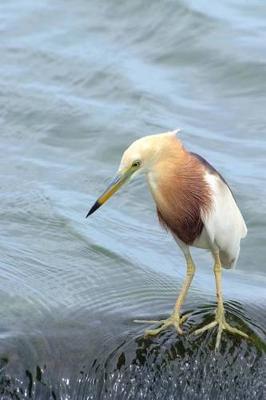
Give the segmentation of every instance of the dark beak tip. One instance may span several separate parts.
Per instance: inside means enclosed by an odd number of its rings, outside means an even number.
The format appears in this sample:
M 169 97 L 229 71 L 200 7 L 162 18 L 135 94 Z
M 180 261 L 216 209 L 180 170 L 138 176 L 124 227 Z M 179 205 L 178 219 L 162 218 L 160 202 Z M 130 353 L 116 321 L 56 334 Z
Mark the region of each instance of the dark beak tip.
M 89 211 L 86 216 L 86 218 L 95 212 L 101 205 L 98 201 L 96 201 Z

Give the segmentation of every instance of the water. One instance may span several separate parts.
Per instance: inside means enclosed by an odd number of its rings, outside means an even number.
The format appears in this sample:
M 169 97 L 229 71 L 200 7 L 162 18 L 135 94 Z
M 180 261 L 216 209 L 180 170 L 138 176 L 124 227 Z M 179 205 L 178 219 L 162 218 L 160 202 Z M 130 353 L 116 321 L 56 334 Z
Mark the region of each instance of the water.
M 225 0 L 221 2 L 187 1 L 90 1 L 0 1 L 0 106 L 1 146 L 0 169 L 1 235 L 0 250 L 0 399 L 231 399 L 262 399 L 265 376 L 263 345 L 266 324 L 265 267 L 266 189 L 265 185 L 266 127 L 266 5 L 261 1 L 246 2 Z M 224 293 L 229 320 L 249 333 L 253 339 L 248 342 L 224 334 L 220 353 L 214 355 L 215 332 L 196 338 L 190 335 L 179 337 L 171 330 L 153 340 L 142 338 L 144 326 L 134 324 L 133 319 L 162 318 L 169 315 L 184 276 L 184 260 L 174 241 L 159 228 L 151 198 L 141 178 L 133 182 L 88 220 L 83 217 L 114 174 L 124 148 L 139 136 L 182 127 L 181 137 L 187 147 L 208 159 L 228 180 L 244 214 L 249 230 L 248 236 L 243 243 L 238 269 L 223 273 Z M 194 311 L 185 328 L 186 334 L 203 321 L 212 318 L 215 305 L 214 282 L 209 255 L 201 251 L 193 251 L 198 269 L 183 311 Z

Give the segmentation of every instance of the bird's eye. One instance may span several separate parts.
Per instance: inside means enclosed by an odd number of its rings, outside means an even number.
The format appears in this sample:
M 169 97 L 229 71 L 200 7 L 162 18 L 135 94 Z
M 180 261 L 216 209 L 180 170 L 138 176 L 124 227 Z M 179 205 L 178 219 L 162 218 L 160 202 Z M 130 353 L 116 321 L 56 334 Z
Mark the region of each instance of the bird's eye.
M 140 160 L 136 160 L 132 163 L 132 167 L 136 168 L 140 167 L 141 163 L 141 161 Z

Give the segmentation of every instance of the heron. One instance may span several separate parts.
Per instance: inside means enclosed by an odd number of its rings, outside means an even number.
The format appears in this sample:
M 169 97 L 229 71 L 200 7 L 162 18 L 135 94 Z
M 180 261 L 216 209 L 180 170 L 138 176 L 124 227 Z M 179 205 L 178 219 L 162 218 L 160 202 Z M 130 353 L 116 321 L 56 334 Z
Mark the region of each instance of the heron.
M 156 328 L 146 330 L 144 334 L 154 336 L 173 325 L 179 334 L 183 334 L 182 326 L 190 314 L 181 315 L 181 310 L 195 273 L 196 267 L 191 254 L 190 247 L 200 248 L 210 251 L 214 260 L 213 270 L 215 279 L 217 304 L 213 321 L 192 332 L 197 335 L 215 327 L 218 327 L 215 345 L 215 350 L 219 348 L 223 331 L 249 338 L 247 334 L 232 326 L 226 321 L 222 290 L 222 268 L 234 268 L 239 256 L 241 239 L 245 237 L 247 233 L 246 224 L 230 188 L 223 177 L 212 165 L 199 155 L 187 150 L 178 136 L 179 130 L 167 132 L 143 137 L 133 142 L 123 153 L 117 174 L 110 184 L 89 210 L 87 217 L 92 214 L 102 205 L 129 180 L 141 173 L 145 176 L 147 184 L 155 203 L 159 221 L 164 228 L 170 232 L 182 251 L 186 262 L 186 275 L 172 312 L 168 318 L 158 321 L 141 321 L 147 323 L 158 324 Z

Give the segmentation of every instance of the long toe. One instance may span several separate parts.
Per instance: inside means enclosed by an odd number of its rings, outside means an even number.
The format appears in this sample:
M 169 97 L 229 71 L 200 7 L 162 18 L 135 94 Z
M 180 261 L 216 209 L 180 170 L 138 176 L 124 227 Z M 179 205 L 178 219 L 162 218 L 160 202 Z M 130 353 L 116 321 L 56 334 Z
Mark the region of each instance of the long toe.
M 181 325 L 185 322 L 186 322 L 189 317 L 190 317 L 192 313 L 188 313 L 183 315 L 179 318 L 180 324 Z
M 238 329 L 231 326 L 226 322 L 225 321 L 223 328 L 225 330 L 231 333 L 232 334 L 236 334 L 241 336 L 247 339 L 249 338 L 249 335 Z
M 212 322 L 208 324 L 207 324 L 201 328 L 196 329 L 193 333 L 195 335 L 201 334 L 206 331 L 213 328 L 217 325 L 217 321 L 214 321 Z
M 240 330 L 229 325 L 225 320 L 223 315 L 220 316 L 216 315 L 215 320 L 212 322 L 194 331 L 193 334 L 196 335 L 201 334 L 208 330 L 213 328 L 217 325 L 218 325 L 218 329 L 217 334 L 215 348 L 216 352 L 219 349 L 221 341 L 221 338 L 223 331 L 228 331 L 229 333 L 239 335 L 247 339 L 250 337 L 245 333 Z
M 145 337 L 148 336 L 155 336 L 157 335 L 162 331 L 168 328 L 168 327 L 172 324 L 167 321 L 168 322 L 165 322 L 159 327 L 155 329 L 147 330 L 144 331 L 144 335 Z
M 191 314 L 187 314 L 181 317 L 177 313 L 173 313 L 169 318 L 159 321 L 153 321 L 155 320 L 150 321 L 146 320 L 146 321 L 135 320 L 135 322 L 152 323 L 157 323 L 161 325 L 158 328 L 154 329 L 145 330 L 145 336 L 154 336 L 158 334 L 162 331 L 166 329 L 171 326 L 174 326 L 178 333 L 182 336 L 183 332 L 181 328 L 182 323 L 187 320 L 190 315 Z

